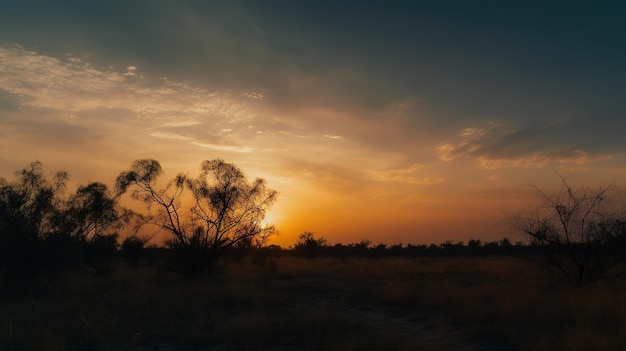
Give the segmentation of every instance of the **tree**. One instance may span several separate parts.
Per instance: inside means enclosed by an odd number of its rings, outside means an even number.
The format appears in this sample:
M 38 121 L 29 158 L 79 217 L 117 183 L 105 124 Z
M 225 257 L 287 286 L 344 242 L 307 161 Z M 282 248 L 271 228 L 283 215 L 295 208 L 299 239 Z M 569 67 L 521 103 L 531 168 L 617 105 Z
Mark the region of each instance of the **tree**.
M 605 277 L 617 263 L 623 260 L 626 246 L 626 208 L 615 188 L 609 186 L 593 189 L 586 187 L 577 190 L 563 179 L 558 193 L 551 195 L 538 191 L 543 204 L 533 212 L 513 218 L 513 227 L 526 235 L 531 244 L 542 249 L 549 263 L 561 271 L 572 284 L 585 284 Z
M 0 177 L 0 274 L 6 282 L 32 276 L 43 271 L 58 270 L 81 259 L 84 252 L 91 261 L 94 252 L 99 254 L 106 247 L 109 252 L 116 247 L 116 230 L 123 225 L 128 213 L 119 206 L 116 199 L 111 196 L 106 185 L 99 183 L 91 183 L 85 186 L 80 186 L 75 193 L 67 195 L 66 185 L 69 175 L 63 171 L 56 172 L 50 180 L 44 175 L 42 162 L 34 161 L 27 168 L 17 171 L 12 182 Z
M 119 235 L 117 231 L 129 223 L 135 214 L 131 211 L 118 205 L 118 198 L 112 196 L 106 184 L 93 182 L 86 185 L 80 185 L 74 194 L 70 195 L 62 208 L 63 215 L 59 217 L 59 223 L 57 223 L 57 232 L 61 235 L 67 237 L 74 242 L 81 244 L 85 249 L 85 257 L 92 266 L 97 269 L 99 264 L 112 256 L 117 250 Z
M 314 258 L 318 256 L 323 248 L 327 247 L 327 241 L 324 237 L 316 238 L 313 232 L 305 231 L 298 236 L 298 239 L 294 247 L 296 253 L 303 255 L 310 258 Z
M 166 244 L 178 253 L 177 268 L 186 274 L 197 277 L 209 274 L 217 262 L 227 250 L 243 242 L 250 241 L 259 246 L 274 232 L 274 226 L 262 226 L 261 222 L 267 211 L 276 200 L 277 192 L 266 188 L 265 180 L 257 178 L 250 183 L 239 168 L 220 159 L 201 162 L 201 174 L 196 178 L 192 178 L 185 174 L 179 174 L 160 189 L 157 184 L 157 179 L 163 172 L 158 160 L 142 159 L 134 162 L 130 170 L 120 173 L 116 182 L 117 195 L 129 192 L 131 197 L 144 203 L 149 211 L 156 209 L 145 220 L 172 234 Z
M 58 205 L 61 201 L 61 195 L 65 189 L 65 185 L 68 175 L 64 172 L 58 172 L 51 181 L 45 178 L 41 162 L 35 161 L 26 168 L 16 172 L 16 178 L 12 183 L 0 177 L 0 268 L 3 278 L 10 281 L 37 273 L 44 265 L 42 261 L 43 250 L 42 242 L 54 233 L 54 224 L 59 216 Z
M 468 250 L 470 255 L 475 256 L 479 254 L 481 250 L 482 243 L 480 239 L 470 239 L 468 242 Z
M 137 266 L 142 255 L 146 244 L 150 238 L 143 238 L 136 235 L 132 235 L 125 238 L 121 245 L 121 250 L 122 256 L 130 260 L 133 265 Z
M 125 224 L 127 224 L 132 214 L 129 210 L 120 208 L 116 198 L 112 197 L 106 185 L 98 182 L 94 182 L 84 186 L 80 185 L 75 194 L 72 194 L 67 201 L 64 229 L 67 234 L 81 241 L 92 242 L 99 236 L 108 235 L 119 229 Z

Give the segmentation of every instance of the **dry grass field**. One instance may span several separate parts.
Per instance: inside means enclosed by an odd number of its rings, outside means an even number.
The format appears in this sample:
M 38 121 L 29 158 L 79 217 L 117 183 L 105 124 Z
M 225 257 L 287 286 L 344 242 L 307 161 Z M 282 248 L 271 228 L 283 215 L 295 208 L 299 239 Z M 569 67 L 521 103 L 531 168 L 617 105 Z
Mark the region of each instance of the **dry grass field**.
M 382 350 L 623 350 L 626 343 L 626 281 L 606 281 L 580 287 L 573 287 L 532 259 L 511 257 L 463 258 L 355 258 L 345 259 L 280 257 L 255 262 L 233 263 L 221 269 L 207 281 L 189 281 L 155 266 L 115 264 L 109 275 L 99 276 L 78 272 L 67 275 L 51 284 L 46 295 L 0 301 L 0 350 Z

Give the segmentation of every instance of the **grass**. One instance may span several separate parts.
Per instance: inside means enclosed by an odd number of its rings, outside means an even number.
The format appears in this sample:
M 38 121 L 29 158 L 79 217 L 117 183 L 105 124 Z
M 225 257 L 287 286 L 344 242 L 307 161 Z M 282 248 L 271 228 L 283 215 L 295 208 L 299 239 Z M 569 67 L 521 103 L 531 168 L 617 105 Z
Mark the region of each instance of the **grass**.
M 233 264 L 220 270 L 208 281 L 190 281 L 145 264 L 135 268 L 121 263 L 113 266 L 109 275 L 103 276 L 72 272 L 50 285 L 45 296 L 0 300 L 0 350 L 144 350 L 148 349 L 291 350 L 401 350 L 422 342 L 434 343 L 451 339 L 487 349 L 550 350 L 621 350 L 626 343 L 626 282 L 621 280 L 607 281 L 574 288 L 533 260 L 513 257 L 481 258 L 465 258 L 311 259 L 284 257 L 270 260 L 263 265 L 247 263 Z M 428 333 L 424 323 L 436 325 L 430 335 L 420 339 L 415 334 Z M 450 329 L 444 329 L 434 316 L 441 316 Z M 446 333 L 457 329 L 462 331 L 449 337 Z M 405 338 L 411 334 L 417 338 L 412 341 Z

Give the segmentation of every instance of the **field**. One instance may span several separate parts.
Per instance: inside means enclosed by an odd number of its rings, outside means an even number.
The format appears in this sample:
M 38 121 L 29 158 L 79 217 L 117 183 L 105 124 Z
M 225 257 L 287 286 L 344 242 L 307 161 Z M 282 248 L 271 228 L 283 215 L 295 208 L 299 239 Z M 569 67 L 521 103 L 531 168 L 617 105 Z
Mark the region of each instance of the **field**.
M 580 287 L 569 286 L 555 273 L 549 272 L 535 259 L 522 257 L 356 258 L 347 259 L 279 257 L 246 261 L 222 267 L 207 281 L 190 281 L 163 270 L 157 265 L 140 264 L 136 267 L 123 262 L 114 263 L 108 275 L 79 272 L 70 273 L 51 283 L 43 296 L 0 300 L 0 350 L 388 350 L 622 350 L 626 342 L 626 281 L 617 280 L 601 282 Z

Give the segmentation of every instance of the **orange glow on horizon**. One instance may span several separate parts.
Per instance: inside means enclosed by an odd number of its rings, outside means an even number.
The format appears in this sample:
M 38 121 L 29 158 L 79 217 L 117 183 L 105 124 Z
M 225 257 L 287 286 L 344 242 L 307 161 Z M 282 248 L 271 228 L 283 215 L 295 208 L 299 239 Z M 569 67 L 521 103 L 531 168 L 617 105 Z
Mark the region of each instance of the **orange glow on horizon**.
M 572 184 L 622 184 L 626 176 L 626 155 L 614 130 L 596 130 L 577 145 L 581 126 L 561 116 L 569 114 L 569 103 L 528 121 L 516 115 L 500 119 L 499 114 L 482 118 L 484 110 L 464 110 L 460 101 L 447 105 L 439 101 L 456 101 L 445 94 L 437 97 L 410 91 L 400 93 L 386 86 L 367 86 L 369 72 L 343 67 L 322 71 L 260 69 L 254 77 L 272 78 L 259 87 L 241 82 L 213 82 L 211 76 L 196 80 L 185 79 L 157 65 L 146 67 L 131 61 L 115 69 L 113 58 L 99 58 L 107 64 L 99 65 L 85 57 L 38 51 L 18 45 L 1 44 L 0 55 L 0 176 L 11 179 L 13 172 L 36 160 L 42 161 L 47 172 L 69 171 L 73 185 L 97 181 L 112 185 L 117 175 L 138 159 L 154 158 L 164 167 L 163 184 L 181 172 L 197 177 L 201 161 L 220 158 L 239 167 L 250 180 L 259 177 L 280 194 L 261 225 L 274 225 L 279 233 L 269 242 L 291 247 L 301 232 L 309 230 L 333 243 L 349 243 L 367 239 L 377 243 L 439 243 L 448 240 L 495 240 L 512 234 L 506 225 L 507 217 L 535 204 L 533 185 L 549 192 L 559 185 L 558 174 L 573 175 Z M 498 107 L 513 114 L 526 100 Z M 138 210 L 145 208 L 140 204 L 125 199 L 123 204 Z M 489 98 L 476 106 L 505 103 Z M 154 240 L 157 244 L 168 236 L 161 232 Z M 205 65 L 189 68 L 204 72 Z

